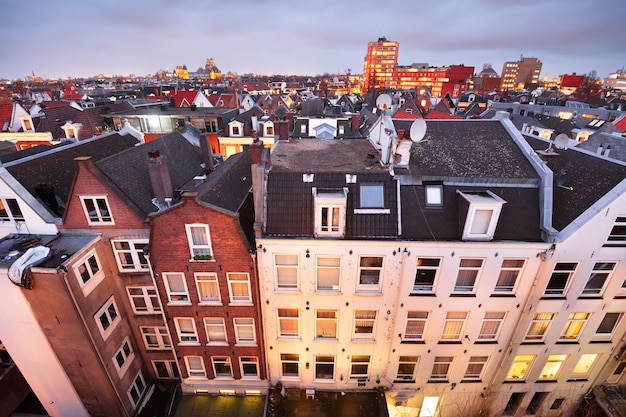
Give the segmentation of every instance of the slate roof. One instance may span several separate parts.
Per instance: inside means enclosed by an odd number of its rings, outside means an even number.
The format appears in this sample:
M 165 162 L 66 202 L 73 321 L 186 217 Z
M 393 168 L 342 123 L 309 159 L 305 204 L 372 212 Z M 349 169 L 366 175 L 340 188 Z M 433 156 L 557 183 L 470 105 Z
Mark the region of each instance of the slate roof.
M 388 169 L 380 164 L 378 153 L 367 139 L 324 140 L 320 139 L 294 139 L 289 141 L 280 141 L 275 145 L 271 157 L 272 165 L 267 177 L 266 227 L 265 232 L 266 236 L 313 237 L 314 227 L 314 200 L 312 188 L 340 190 L 347 186 L 347 213 L 345 239 L 370 238 L 397 238 L 397 209 L 396 188 Z M 384 185 L 384 194 L 385 208 L 389 208 L 389 214 L 352 214 L 355 208 L 359 208 L 359 186 L 364 183 L 376 183 Z M 355 174 L 357 178 L 357 183 L 346 183 L 346 173 Z M 303 182 L 303 174 L 314 174 L 312 182 Z
M 556 150 L 558 157 L 550 159 L 547 164 L 554 174 L 553 215 L 552 224 L 558 230 L 562 230 L 617 185 L 626 178 L 626 165 L 618 161 L 600 157 L 593 152 L 587 152 L 576 147 L 565 150 Z M 548 141 L 531 136 L 523 136 L 534 150 L 545 150 L 549 145 Z M 573 188 L 571 190 L 557 186 L 557 181 L 562 170 L 567 170 L 567 179 L 564 186 Z
M 37 196 L 35 188 L 38 184 L 45 183 L 53 186 L 56 196 L 66 203 L 68 199 L 70 190 L 76 169 L 75 157 L 90 156 L 94 161 L 98 161 L 108 156 L 134 147 L 139 141 L 131 135 L 120 135 L 116 133 L 112 133 L 60 147 L 56 147 L 44 152 L 8 163 L 3 165 L 11 175 L 25 187 L 33 196 Z
M 610 145 L 610 150 L 608 156 L 610 158 L 626 162 L 626 138 L 612 134 L 604 133 L 598 133 L 590 136 L 586 141 L 578 143 L 577 148 L 586 150 L 592 153 L 597 153 L 599 147 L 601 147 L 603 153 Z
M 138 207 L 145 216 L 157 210 L 157 208 L 152 202 L 154 195 L 148 172 L 148 152 L 158 150 L 161 156 L 166 157 L 172 183 L 174 190 L 178 190 L 203 170 L 201 166 L 203 162 L 200 149 L 192 144 L 179 132 L 175 131 L 147 143 L 140 145 L 98 161 L 94 161 L 96 166 L 108 180 L 116 186 L 121 198 L 128 202 L 130 206 Z M 178 196 L 174 196 L 173 204 L 177 201 Z
M 225 161 L 216 167 L 214 171 L 207 175 L 207 179 L 203 185 L 198 190 L 199 196 L 199 200 L 216 207 L 222 208 L 232 213 L 238 213 L 251 191 L 252 184 L 251 177 L 251 167 L 250 152 L 244 151 L 231 156 Z

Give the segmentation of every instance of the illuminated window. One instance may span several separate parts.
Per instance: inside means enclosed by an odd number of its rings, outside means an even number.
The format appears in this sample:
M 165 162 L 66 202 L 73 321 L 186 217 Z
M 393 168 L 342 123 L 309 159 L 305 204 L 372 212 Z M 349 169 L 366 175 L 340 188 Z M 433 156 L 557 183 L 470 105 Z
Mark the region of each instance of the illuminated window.
M 547 330 L 551 322 L 554 317 L 554 313 L 536 313 L 533 318 L 526 335 L 523 341 L 530 341 L 539 342 L 544 340 Z
M 540 374 L 539 379 L 545 379 L 552 380 L 557 379 L 558 373 L 563 363 L 567 357 L 567 355 L 549 355 L 549 356 Z
M 279 330 L 279 336 L 282 337 L 291 337 L 289 338 L 299 337 L 299 313 L 298 309 L 292 308 L 278 308 Z
M 321 256 L 316 257 L 317 265 L 317 291 L 332 291 L 334 292 L 339 291 L 339 286 L 341 257 Z
M 433 417 L 437 415 L 437 410 L 438 404 L 440 397 L 434 396 L 425 396 L 419 413 L 419 417 Z
M 331 338 L 337 338 L 337 310 L 316 310 L 316 338 L 320 339 Z
M 588 377 L 593 365 L 595 361 L 598 356 L 597 354 L 583 354 L 578 361 L 571 375 L 570 374 L 570 379 L 585 379 Z
M 516 355 L 512 364 L 506 376 L 506 380 L 524 380 L 531 365 L 534 359 L 535 355 Z
M 298 270 L 299 268 L 298 255 L 280 254 L 275 254 L 274 256 L 276 277 L 277 277 L 277 287 L 280 289 L 294 290 L 298 288 Z
M 565 341 L 577 341 L 581 334 L 585 324 L 590 316 L 590 313 L 580 312 L 575 312 L 569 314 L 568 320 L 558 340 Z
M 468 314 L 467 312 L 449 312 L 446 314 L 446 318 L 440 339 L 440 341 L 452 341 L 459 342 L 461 341 L 462 333 Z

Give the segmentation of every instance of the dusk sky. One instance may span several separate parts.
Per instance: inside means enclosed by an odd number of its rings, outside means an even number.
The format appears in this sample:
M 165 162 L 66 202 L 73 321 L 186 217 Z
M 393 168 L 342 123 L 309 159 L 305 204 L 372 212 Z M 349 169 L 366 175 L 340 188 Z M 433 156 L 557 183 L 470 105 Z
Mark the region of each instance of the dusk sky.
M 500 0 L 389 0 L 342 1 L 338 0 L 298 1 L 258 0 L 226 1 L 164 0 L 62 0 L 0 0 L 1 19 L 0 28 L 0 78 L 15 79 L 35 74 L 44 78 L 87 77 L 99 74 L 114 75 L 146 75 L 185 64 L 191 72 L 203 67 L 207 58 L 213 57 L 221 72 L 312 75 L 350 71 L 361 75 L 368 42 L 383 37 L 400 42 L 399 64 L 426 63 L 435 66 L 465 64 L 480 72 L 486 62 L 501 76 L 503 62 L 520 60 L 520 56 L 539 58 L 543 63 L 542 78 L 547 74 L 551 78 L 564 73 L 587 74 L 594 69 L 600 79 L 626 66 L 626 43 L 624 39 L 625 0 L 524 0 L 516 4 Z

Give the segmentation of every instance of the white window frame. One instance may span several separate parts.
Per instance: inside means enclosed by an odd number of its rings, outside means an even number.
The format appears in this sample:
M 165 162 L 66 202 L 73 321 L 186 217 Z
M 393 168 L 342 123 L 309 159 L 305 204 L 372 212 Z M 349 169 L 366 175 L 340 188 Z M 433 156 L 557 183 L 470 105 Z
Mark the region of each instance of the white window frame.
M 175 317 L 174 322 L 177 333 L 178 339 L 178 345 L 199 345 L 199 340 L 195 320 L 191 317 Z M 187 331 L 187 330 L 181 328 L 181 325 L 184 321 L 186 324 L 191 323 L 192 330 Z
M 143 248 L 137 248 L 138 245 L 143 245 L 147 246 L 149 243 L 149 239 L 111 239 L 111 243 L 115 257 L 119 272 L 123 273 L 126 272 L 144 272 L 149 271 L 148 260 L 143 255 Z M 125 255 L 130 255 L 131 263 L 127 263 L 121 258 L 125 258 Z M 127 244 L 129 248 L 122 248 L 118 247 L 118 244 Z M 146 263 L 142 263 L 142 258 L 143 260 Z
M 443 207 L 443 184 L 424 184 L 425 206 L 427 207 Z
M 93 226 L 114 225 L 115 223 L 108 200 L 106 195 L 86 195 L 84 196 L 79 196 L 81 203 L 88 225 Z M 88 210 L 86 203 L 89 200 L 94 207 L 94 215 L 92 216 Z M 107 214 L 101 212 L 100 202 L 103 202 L 106 207 Z
M 453 292 L 459 294 L 474 294 L 481 274 L 484 263 L 484 259 L 480 258 L 460 258 L 458 272 Z M 472 280 L 471 285 L 465 285 L 465 283 L 461 281 L 462 275 L 467 274 Z M 479 262 L 479 266 L 473 265 L 469 265 L 469 263 L 474 263 Z
M 439 341 L 442 342 L 460 342 L 462 339 L 464 330 L 469 316 L 469 312 L 465 311 L 448 311 L 445 318 L 442 329 Z M 457 327 L 454 323 L 460 323 L 460 328 L 455 332 L 451 332 Z
M 276 281 L 276 289 L 282 291 L 298 291 L 300 281 L 299 254 L 276 253 L 274 256 L 274 261 Z M 290 281 L 281 280 L 281 272 L 282 270 L 295 272 L 295 284 Z M 288 260 L 292 262 L 295 258 L 296 263 L 285 263 Z
M 598 354 L 592 353 L 594 354 L 582 354 L 577 362 L 570 375 L 569 380 L 574 380 L 587 379 L 597 360 L 601 356 Z
M 369 376 L 370 365 L 371 361 L 371 355 L 352 355 L 350 358 L 350 375 L 349 377 L 351 381 L 356 381 L 367 380 Z M 356 367 L 362 367 L 365 366 L 365 373 L 360 372 L 356 372 Z
M 498 279 L 494 288 L 494 294 L 512 294 L 515 292 L 519 278 L 522 274 L 526 263 L 526 259 L 510 258 L 503 259 Z M 511 281 L 511 277 L 513 281 L 513 285 L 506 285 Z M 522 265 L 519 265 L 520 261 Z
M 300 355 L 296 353 L 280 353 L 281 373 L 281 379 L 299 380 L 300 376 Z M 297 369 L 296 376 L 291 373 L 285 373 L 285 367 L 291 365 L 295 365 Z
M 211 356 L 211 362 L 215 379 L 216 380 L 233 380 L 233 373 L 231 357 L 229 356 L 224 356 L 218 355 L 216 356 Z M 230 371 L 228 375 L 223 374 L 218 375 L 216 365 L 221 364 Z
M 134 408 L 139 404 L 141 399 L 145 393 L 147 388 L 141 371 L 139 371 L 127 392 L 129 398 Z M 134 398 L 133 393 L 136 393 L 137 399 Z
M 205 224 L 195 223 L 193 224 L 185 224 L 186 233 L 190 252 L 190 260 L 194 260 L 198 257 L 204 257 L 208 256 L 212 259 L 214 258 L 214 254 L 212 248 L 212 244 L 210 230 L 209 225 Z M 207 243 L 206 244 L 200 243 L 194 243 L 193 234 L 193 229 L 202 229 L 204 232 L 204 237 Z
M 336 364 L 336 360 L 335 356 L 327 354 L 315 354 L 315 359 L 314 380 L 318 382 L 327 382 L 334 381 L 335 379 Z M 332 373 L 329 378 L 325 373 L 321 378 L 318 371 L 318 365 L 332 365 Z
M 252 304 L 250 281 L 250 277 L 249 273 L 237 272 L 233 272 L 231 273 L 226 273 L 227 277 L 229 292 L 230 304 Z M 243 286 L 245 281 L 246 292 L 245 296 L 236 294 L 234 289 L 234 285 L 238 285 Z M 246 279 L 239 279 L 244 278 Z
M 462 379 L 464 381 L 481 381 L 487 365 L 489 358 L 488 356 L 470 356 L 466 370 Z M 478 371 L 478 366 L 480 368 Z
M 174 305 L 178 304 L 185 305 L 191 305 L 185 274 L 182 272 L 163 272 L 162 275 L 164 284 L 168 298 L 168 305 Z M 173 279 L 174 275 L 180 278 L 184 288 L 184 291 L 173 291 L 170 284 L 171 276 Z
M 79 284 L 85 296 L 89 295 L 104 278 L 105 274 L 98 256 L 95 250 L 92 250 L 83 257 L 74 266 L 74 271 Z M 81 268 L 84 267 L 84 272 L 88 277 L 86 281 L 84 279 L 81 273 Z M 92 258 L 95 263 L 95 267 L 98 270 L 94 272 L 94 268 L 91 264 Z
M 398 367 L 394 383 L 395 382 L 415 382 L 415 376 L 419 363 L 420 357 L 415 355 L 400 355 L 398 362 Z M 407 365 L 412 368 L 412 372 L 410 373 L 403 371 L 403 365 Z
M 316 340 L 336 340 L 338 331 L 338 310 L 332 309 L 316 309 L 315 324 L 315 336 Z M 326 329 L 331 329 L 332 331 L 328 334 L 324 334 Z
M 516 355 L 506 375 L 505 380 L 510 381 L 525 381 L 534 362 L 537 356 L 530 354 L 526 355 Z
M 278 326 L 278 338 L 300 338 L 300 325 L 299 327 L 300 319 L 300 312 L 298 308 L 277 308 Z M 288 332 L 286 332 L 282 325 L 283 322 L 294 322 L 295 320 L 296 326 L 296 330 L 295 334 Z M 289 312 L 297 312 L 296 316 L 288 315 L 280 315 Z
M 612 340 L 616 330 L 619 326 L 624 316 L 624 312 L 607 312 L 603 317 L 596 330 L 594 334 L 593 340 L 599 340 L 608 341 Z M 610 315 L 612 316 L 617 315 L 612 327 L 611 332 L 604 332 L 600 333 L 599 330 L 604 326 L 605 322 Z M 610 320 L 611 322 L 614 320 Z
M 94 314 L 94 318 L 101 334 L 104 340 L 106 340 L 121 321 L 121 317 L 120 312 L 115 302 L 114 296 L 111 296 L 98 311 Z M 103 321 L 103 316 L 107 322 L 106 329 Z M 111 316 L 115 313 L 115 317 Z
M 130 366 L 135 357 L 134 351 L 131 344 L 128 336 L 127 336 L 113 356 L 112 361 L 114 365 L 119 377 L 122 377 L 126 372 Z M 120 364 L 119 362 L 123 362 Z
M 414 283 L 413 281 L 412 293 L 426 293 L 430 294 L 434 293 L 441 264 L 441 258 L 433 257 L 418 257 L 416 261 L 416 269 Z M 432 276 L 432 283 L 429 281 Z
M 545 339 L 549 329 L 556 315 L 555 313 L 547 312 L 538 312 L 533 315 L 533 318 L 528 328 L 523 342 L 543 342 Z M 536 331 L 541 329 L 541 332 Z
M 626 215 L 621 216 L 617 216 L 607 239 L 605 246 L 626 246 Z
M 158 294 L 155 288 L 151 286 L 133 286 L 131 287 L 126 287 L 127 292 L 131 306 L 135 315 L 154 314 L 158 314 L 162 311 Z M 137 303 L 139 300 L 139 306 Z M 134 294 L 133 292 L 138 292 Z
M 498 337 L 503 326 L 504 321 L 506 316 L 506 312 L 496 312 L 486 311 L 484 317 L 483 322 L 477 338 L 477 342 L 497 341 Z M 494 326 L 495 326 L 495 332 L 491 329 L 488 328 Z
M 348 189 L 344 188 L 341 190 L 321 190 L 316 187 L 313 187 L 315 217 L 314 234 L 317 237 L 343 237 L 345 234 L 347 195 Z
M 488 190 L 479 193 L 463 192 L 457 189 L 457 193 L 469 204 L 467 215 L 462 234 L 462 240 L 481 241 L 488 241 L 493 239 L 501 211 L 502 206 L 507 202 Z M 490 213 L 488 222 L 486 228 L 478 230 L 476 228 L 481 217 L 486 212 Z
M 572 278 L 576 272 L 578 268 L 578 262 L 557 262 L 554 267 L 553 271 L 547 284 L 544 293 L 544 297 L 563 297 L 567 291 L 572 281 Z M 554 284 L 552 289 L 549 288 L 551 281 L 560 276 L 566 276 L 566 281 L 562 289 L 560 286 L 554 286 Z
M 171 340 L 170 336 L 166 327 L 154 326 L 140 326 L 140 329 L 146 350 L 171 350 L 172 346 Z M 154 338 L 156 343 L 150 343 L 149 338 Z
M 228 345 L 228 337 L 224 318 L 218 317 L 205 317 L 203 320 L 208 342 L 207 345 Z M 218 334 L 223 334 L 223 338 L 216 338 L 215 336 L 211 337 L 212 331 L 211 333 L 210 329 L 219 329 Z
M 537 379 L 543 381 L 549 380 L 549 381 L 558 379 L 559 373 L 564 363 L 567 359 L 568 355 L 564 354 L 552 354 L 548 356 L 548 357 Z M 543 372 L 553 371 L 553 373 L 547 374 Z M 555 367 L 554 370 L 550 368 Z
M 184 358 L 188 379 L 204 380 L 208 378 L 207 377 L 205 365 L 202 356 L 190 355 L 185 355 Z M 198 363 L 201 367 L 195 367 Z M 194 363 L 191 363 L 190 360 L 193 360 Z
M 375 310 L 355 309 L 354 313 L 353 340 L 374 340 L 375 336 L 376 329 L 377 315 L 378 312 Z M 372 329 L 368 332 L 358 331 L 360 329 Z
M 591 313 L 587 312 L 573 312 L 569 314 L 568 319 L 559 337 L 559 341 L 574 342 L 579 340 L 582 334 L 585 329 L 586 324 L 591 316 Z
M 0 216 L 0 224 L 4 222 L 24 222 L 25 218 L 22 211 L 18 201 L 16 198 L 8 198 L 2 197 L 0 200 L 0 210 L 3 210 L 5 214 Z M 11 206 L 15 206 L 12 209 Z
M 357 280 L 357 292 L 373 292 L 377 293 L 381 292 L 383 278 L 383 274 L 385 263 L 385 256 L 369 255 L 360 255 L 359 258 L 359 262 Z M 367 283 L 363 283 L 363 279 L 368 276 L 362 274 L 370 271 L 377 271 L 378 282 L 374 284 Z M 363 265 L 363 261 L 368 258 L 375 259 L 380 259 L 380 266 Z
M 259 366 L 259 362 L 258 357 L 254 356 L 240 356 L 239 359 L 240 370 L 241 380 L 260 380 Z M 250 374 L 246 375 L 245 367 L 252 364 L 257 369 L 254 375 Z
M 257 342 L 256 337 L 256 332 L 254 318 L 242 317 L 237 318 L 233 318 L 233 325 L 235 330 L 236 342 L 237 345 L 256 345 Z M 251 334 L 251 338 L 245 338 L 241 335 L 247 333 Z M 244 331 L 248 328 L 248 332 Z
M 617 265 L 616 261 L 601 261 L 595 263 L 591 273 L 584 288 L 582 289 L 581 297 L 587 297 L 602 296 L 605 288 L 611 277 L 611 276 Z M 598 279 L 602 280 L 601 284 L 598 288 Z
M 438 381 L 448 381 L 450 373 L 454 360 L 454 356 L 435 356 L 431 373 L 429 377 L 429 382 Z M 445 366 L 445 373 L 439 370 L 439 366 L 443 370 Z
M 221 295 L 219 286 L 219 282 L 217 274 L 212 272 L 198 272 L 194 274 L 196 286 L 198 293 L 199 305 L 222 305 L 221 299 Z M 212 286 L 216 293 L 216 297 L 211 298 L 204 295 L 203 286 Z
M 165 379 L 167 380 L 172 379 L 180 379 L 180 373 L 179 373 L 177 361 L 173 360 L 153 360 L 151 361 L 154 373 L 157 378 L 162 380 Z M 167 376 L 160 375 L 159 370 L 156 363 L 161 363 L 164 365 Z
M 427 311 L 407 311 L 407 319 L 405 329 L 403 336 L 403 342 L 423 342 L 427 324 L 430 313 Z M 409 328 L 412 323 L 415 326 L 417 331 L 421 326 L 421 334 L 419 331 L 409 333 Z M 412 335 L 415 334 L 415 337 Z
M 380 183 L 361 183 L 359 189 L 359 207 L 362 209 L 380 209 L 384 208 L 385 201 L 384 196 L 384 184 Z
M 341 256 L 321 255 L 316 255 L 316 292 L 340 292 L 341 263 Z M 323 275 L 323 283 L 328 285 L 321 285 L 320 282 Z

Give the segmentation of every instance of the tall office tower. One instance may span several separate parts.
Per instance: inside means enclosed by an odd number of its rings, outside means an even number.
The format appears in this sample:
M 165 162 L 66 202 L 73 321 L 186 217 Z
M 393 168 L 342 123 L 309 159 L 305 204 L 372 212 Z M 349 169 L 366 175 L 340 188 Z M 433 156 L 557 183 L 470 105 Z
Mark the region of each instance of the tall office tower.
M 510 61 L 503 64 L 501 89 L 504 91 L 508 89 L 517 89 L 529 87 L 538 83 L 540 72 L 541 72 L 542 64 L 537 58 L 526 58 L 521 56 L 519 61 Z
M 380 88 L 390 88 L 393 74 L 397 65 L 399 44 L 398 42 L 388 40 L 384 37 L 380 37 L 377 41 L 368 43 L 367 54 L 364 59 L 364 87 L 363 91 L 366 92 L 371 89 Z

